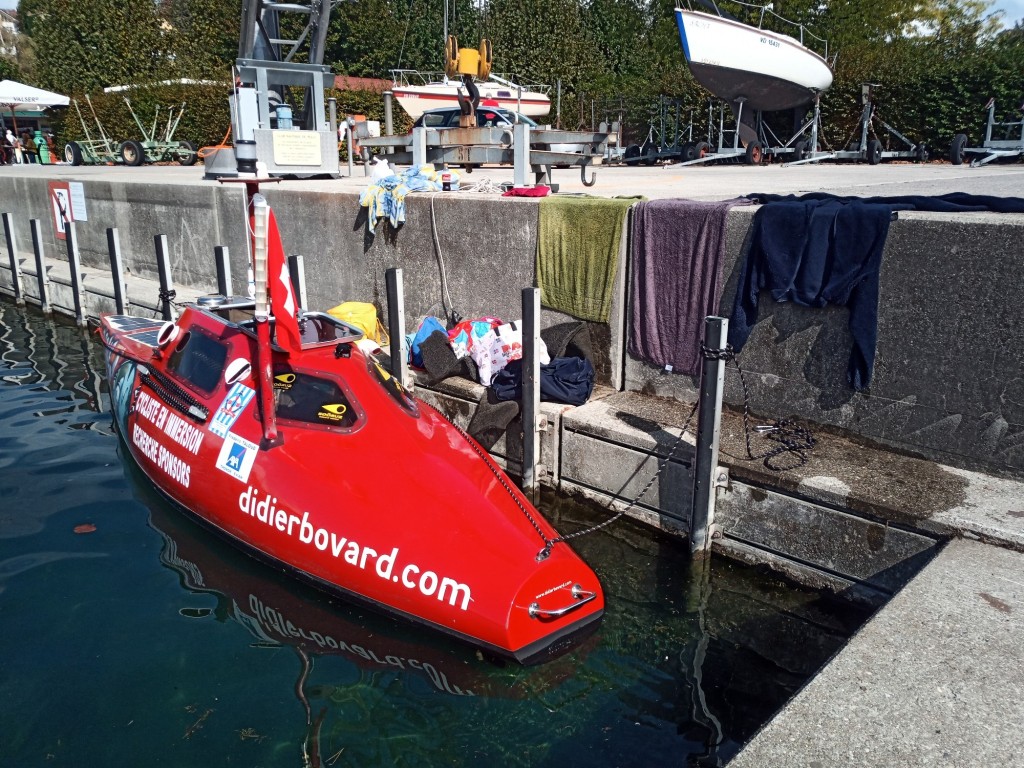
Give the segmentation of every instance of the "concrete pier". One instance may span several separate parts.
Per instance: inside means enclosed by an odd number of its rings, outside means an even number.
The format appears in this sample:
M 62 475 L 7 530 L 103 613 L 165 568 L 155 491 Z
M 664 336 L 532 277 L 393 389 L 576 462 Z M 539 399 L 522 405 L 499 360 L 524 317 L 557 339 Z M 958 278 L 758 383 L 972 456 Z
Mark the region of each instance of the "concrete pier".
M 762 301 L 760 320 L 739 361 L 745 371 L 754 423 L 794 417 L 811 428 L 817 440 L 804 466 L 779 472 L 747 457 L 738 371 L 728 368 L 720 459 L 729 479 L 718 495 L 714 549 L 870 605 L 885 606 L 829 667 L 735 759 L 736 765 L 1024 765 L 1010 749 L 1006 711 L 1019 720 L 1020 675 L 995 673 L 1020 649 L 1018 568 L 1024 541 L 1024 330 L 1018 322 L 1024 215 L 903 213 L 892 225 L 883 260 L 875 379 L 869 392 L 850 391 L 844 376 L 850 341 L 844 308 L 814 310 Z M 285 181 L 266 190 L 280 222 L 286 250 L 304 255 L 311 308 L 326 309 L 345 300 L 373 301 L 386 317 L 384 269 L 400 266 L 405 277 L 407 325 L 441 306 L 445 293 L 464 316 L 519 317 L 520 289 L 534 284 L 538 202 L 470 192 L 409 195 L 406 224 L 370 234 L 356 197 L 369 180 L 358 176 L 332 181 Z M 135 311 L 158 311 L 153 234 L 168 234 L 178 301 L 215 290 L 213 246 L 230 246 L 237 293 L 245 271 L 241 189 L 202 180 L 198 169 L 28 166 L 6 169 L 0 180 L 0 211 L 13 213 L 29 302 L 36 295 L 29 218 L 40 218 L 56 306 L 70 306 L 62 244 L 55 239 L 48 182 L 81 181 L 88 219 L 78 225 L 90 315 L 112 309 L 105 227 L 118 226 Z M 621 264 L 608 323 L 591 323 L 600 385 L 591 401 L 579 408 L 543 403 L 548 426 L 541 440 L 542 483 L 619 508 L 630 503 L 671 453 L 664 470 L 630 514 L 664 530 L 687 534 L 694 427 L 676 443 L 696 395 L 696 382 L 629 358 L 624 345 L 628 264 Z M 585 190 L 574 171 L 554 172 L 561 192 L 718 200 L 749 193 L 830 192 L 863 196 L 960 193 L 1024 195 L 1024 165 L 971 167 L 930 164 L 598 169 L 597 186 Z M 467 380 L 450 379 L 417 391 L 465 428 L 484 390 Z M 722 313 L 728 315 L 753 215 L 752 209 L 734 209 L 729 218 Z M 522 456 L 513 429 L 491 449 L 513 471 Z M 480 169 L 462 182 L 511 180 L 511 169 Z M 999 746 L 980 749 L 970 724 L 991 729 Z M 0 260 L 0 289 L 11 284 L 6 258 Z M 546 309 L 545 326 L 569 318 Z M 914 748 L 931 759 L 915 763 Z M 755 455 L 767 446 L 754 437 Z

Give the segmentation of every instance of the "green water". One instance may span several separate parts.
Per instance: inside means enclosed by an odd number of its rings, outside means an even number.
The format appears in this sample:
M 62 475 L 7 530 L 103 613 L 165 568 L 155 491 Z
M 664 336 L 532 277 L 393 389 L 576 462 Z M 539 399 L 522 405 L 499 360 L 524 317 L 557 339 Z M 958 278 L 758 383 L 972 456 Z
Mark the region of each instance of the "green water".
M 189 521 L 146 489 L 123 455 L 111 425 L 99 346 L 94 336 L 0 301 L 0 725 L 0 767 L 17 766 L 722 766 L 845 641 L 866 616 L 724 559 L 692 571 L 681 543 L 627 521 L 578 541 L 577 549 L 602 578 L 609 602 L 601 629 L 569 654 L 540 667 L 500 666 L 435 633 L 339 603 L 247 558 Z M 565 532 L 604 518 L 605 511 L 546 493 L 543 510 Z

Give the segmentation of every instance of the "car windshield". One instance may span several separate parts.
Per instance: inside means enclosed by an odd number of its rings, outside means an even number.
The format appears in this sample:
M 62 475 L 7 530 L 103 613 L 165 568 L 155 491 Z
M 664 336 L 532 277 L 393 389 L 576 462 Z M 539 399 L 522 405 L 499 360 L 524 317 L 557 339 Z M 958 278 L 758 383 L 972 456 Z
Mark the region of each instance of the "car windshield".
M 508 125 L 518 122 L 524 123 L 533 127 L 538 127 L 537 123 L 528 116 L 513 111 L 495 107 L 481 106 L 476 110 L 477 126 L 482 127 Z M 427 110 L 414 122 L 414 127 L 443 128 L 459 126 L 460 109 Z

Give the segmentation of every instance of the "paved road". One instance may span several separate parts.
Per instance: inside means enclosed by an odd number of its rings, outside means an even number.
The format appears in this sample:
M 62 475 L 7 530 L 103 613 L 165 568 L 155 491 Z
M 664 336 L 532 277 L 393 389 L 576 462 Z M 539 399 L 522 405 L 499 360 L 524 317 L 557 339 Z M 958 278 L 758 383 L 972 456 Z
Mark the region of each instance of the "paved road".
M 1024 195 L 1024 163 L 990 165 L 974 168 L 941 162 L 918 163 L 893 162 L 872 166 L 856 163 L 823 163 L 814 165 L 749 167 L 742 165 L 662 167 L 601 166 L 596 169 L 597 179 L 594 187 L 583 186 L 578 169 L 554 170 L 554 180 L 560 192 L 587 193 L 600 196 L 644 195 L 652 199 L 681 197 L 693 199 L 718 200 L 756 192 L 788 194 L 822 191 L 843 195 L 870 196 L 919 194 L 936 195 L 952 192 L 1018 197 Z M 4 166 L 0 172 L 14 176 L 28 175 L 87 181 L 101 179 L 135 180 L 141 182 L 209 185 L 217 182 L 203 179 L 203 167 L 151 166 L 132 168 L 117 166 L 32 166 Z M 343 178 L 331 180 L 285 180 L 280 186 L 285 189 L 315 189 L 320 191 L 359 192 L 370 183 L 361 166 L 356 165 L 350 178 L 342 165 Z M 494 184 L 513 181 L 513 170 L 509 167 L 486 167 L 462 176 L 465 186 L 487 180 Z

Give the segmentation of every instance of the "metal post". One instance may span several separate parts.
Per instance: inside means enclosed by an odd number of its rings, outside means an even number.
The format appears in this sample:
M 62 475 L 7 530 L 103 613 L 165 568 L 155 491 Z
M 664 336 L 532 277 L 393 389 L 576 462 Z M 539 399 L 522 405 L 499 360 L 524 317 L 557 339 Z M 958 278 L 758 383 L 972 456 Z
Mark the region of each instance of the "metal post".
M 522 187 L 527 185 L 527 175 L 529 167 L 530 147 L 530 126 L 525 123 L 516 123 L 513 128 L 514 187 Z
M 423 127 L 413 128 L 413 164 L 417 166 L 426 164 L 427 148 L 427 128 Z
M 709 552 L 715 511 L 715 492 L 718 482 L 718 457 L 725 364 L 723 359 L 705 357 L 701 372 L 699 396 L 697 441 L 695 453 L 692 506 L 690 525 L 690 551 L 693 556 L 704 556 Z M 710 316 L 705 318 L 705 346 L 711 350 L 725 349 L 729 321 L 723 317 Z
M 65 221 L 66 246 L 71 276 L 76 323 L 83 328 L 86 324 L 80 255 L 78 247 L 76 225 L 75 221 Z
M 404 289 L 402 268 L 392 268 L 385 271 L 388 308 L 388 330 L 390 341 L 389 354 L 391 362 L 391 372 L 407 389 L 411 383 L 408 366 L 408 361 L 403 351 L 403 344 L 405 336 Z
M 347 165 L 348 171 L 348 175 L 351 179 L 354 173 L 354 152 L 353 148 L 354 138 L 354 133 L 351 118 L 347 118 L 345 127 L 346 135 Z
M 306 284 L 304 272 L 304 263 L 302 255 L 296 254 L 288 257 L 288 265 L 289 273 L 299 310 L 308 309 Z
M 158 265 L 160 289 L 160 309 L 164 320 L 175 320 L 172 302 L 174 295 L 171 266 L 167 236 L 160 234 L 154 236 L 154 240 Z
M 522 292 L 523 385 L 522 406 L 523 450 L 522 473 L 523 490 L 536 503 L 539 489 L 540 433 L 539 427 L 540 409 L 540 290 L 536 288 L 524 288 Z
M 385 129 L 385 135 L 390 136 L 394 134 L 393 115 L 393 94 L 390 90 L 384 92 L 384 107 Z M 391 155 L 394 151 L 394 147 L 387 147 L 384 152 Z
M 127 289 L 124 277 L 123 262 L 119 242 L 118 228 L 107 228 L 106 232 L 116 308 L 117 314 L 126 314 L 128 302 L 127 295 Z
M 215 246 L 214 250 L 217 279 L 218 293 L 223 296 L 228 297 L 232 296 L 232 277 L 229 254 L 229 248 L 225 246 Z
M 12 214 L 6 211 L 2 216 L 9 258 L 14 299 L 17 305 L 24 305 L 25 301 L 22 286 L 22 273 L 17 254 L 17 246 Z
M 52 310 L 49 298 L 49 280 L 43 252 L 41 222 L 37 219 L 31 219 L 30 224 L 37 275 L 38 293 L 41 311 L 45 314 L 50 314 Z

